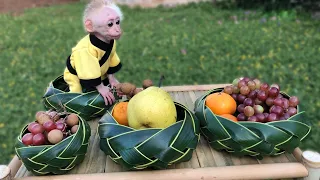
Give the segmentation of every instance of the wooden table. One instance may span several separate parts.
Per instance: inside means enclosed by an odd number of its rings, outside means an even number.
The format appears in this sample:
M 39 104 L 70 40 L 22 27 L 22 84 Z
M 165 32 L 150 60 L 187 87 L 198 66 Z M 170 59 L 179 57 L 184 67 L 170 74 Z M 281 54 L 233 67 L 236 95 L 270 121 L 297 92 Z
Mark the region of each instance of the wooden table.
M 264 157 L 263 161 L 252 157 L 237 157 L 223 151 L 217 151 L 211 148 L 202 136 L 196 150 L 193 152 L 193 156 L 190 161 L 177 164 L 171 166 L 166 170 L 146 170 L 125 172 L 122 168 L 103 153 L 99 148 L 99 138 L 97 132 L 98 119 L 89 122 L 91 129 L 90 145 L 86 157 L 82 163 L 73 169 L 66 175 L 54 176 L 33 176 L 21 163 L 16 156 L 12 160 L 8 166 L 11 171 L 11 178 L 18 179 L 36 179 L 101 179 L 116 180 L 133 179 L 150 180 L 148 179 L 159 180 L 166 180 L 170 179 L 174 180 L 181 179 L 185 180 L 198 179 L 204 180 L 213 179 L 265 179 L 302 178 L 308 176 L 308 170 L 301 160 L 301 151 L 298 147 L 293 154 L 286 153 L 275 157 Z M 162 87 L 172 96 L 175 101 L 182 103 L 193 111 L 195 100 L 207 91 L 211 89 L 225 86 L 227 84 L 216 84 L 214 85 L 180 86 L 172 86 Z

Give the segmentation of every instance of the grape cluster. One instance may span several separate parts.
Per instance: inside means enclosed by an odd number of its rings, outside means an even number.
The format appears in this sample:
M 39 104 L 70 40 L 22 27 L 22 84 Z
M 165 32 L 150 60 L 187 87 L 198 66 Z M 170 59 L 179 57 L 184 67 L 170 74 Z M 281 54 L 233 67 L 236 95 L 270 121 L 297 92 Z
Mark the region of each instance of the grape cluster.
M 79 121 L 77 114 L 72 114 L 68 115 L 63 118 L 55 111 L 46 111 L 48 112 L 40 111 L 36 112 L 36 121 L 29 123 L 26 131 L 22 138 L 22 143 L 26 145 L 36 146 L 43 145 L 57 144 L 58 143 L 67 137 L 77 132 Z
M 289 118 L 297 113 L 297 105 L 299 104 L 299 100 L 297 96 L 292 96 L 289 98 L 287 98 L 280 93 L 280 86 L 277 84 L 270 84 L 263 82 L 257 78 L 242 77 L 234 79 L 231 85 L 224 87 L 223 92 L 224 92 L 232 96 L 237 103 L 237 110 L 235 115 L 239 121 L 247 121 L 260 122 L 262 123 L 288 119 Z

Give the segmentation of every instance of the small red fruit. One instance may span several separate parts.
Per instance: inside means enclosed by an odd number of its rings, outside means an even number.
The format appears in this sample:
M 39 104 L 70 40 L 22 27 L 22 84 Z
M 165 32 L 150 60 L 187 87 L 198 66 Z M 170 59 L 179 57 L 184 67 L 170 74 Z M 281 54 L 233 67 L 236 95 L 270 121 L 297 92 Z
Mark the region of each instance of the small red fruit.
M 22 138 L 22 143 L 26 145 L 32 145 L 33 141 L 33 134 L 32 133 L 29 133 L 25 134 Z
M 46 121 L 43 125 L 44 129 L 48 132 L 49 132 L 54 129 L 56 129 L 56 124 L 52 121 Z
M 33 136 L 33 145 L 37 146 L 38 145 L 43 145 L 45 142 L 45 138 L 44 134 L 40 133 L 36 134 Z
M 33 125 L 30 129 L 30 132 L 35 135 L 35 134 L 42 133 L 43 133 L 45 129 L 44 128 L 43 126 L 37 123 L 38 124 Z

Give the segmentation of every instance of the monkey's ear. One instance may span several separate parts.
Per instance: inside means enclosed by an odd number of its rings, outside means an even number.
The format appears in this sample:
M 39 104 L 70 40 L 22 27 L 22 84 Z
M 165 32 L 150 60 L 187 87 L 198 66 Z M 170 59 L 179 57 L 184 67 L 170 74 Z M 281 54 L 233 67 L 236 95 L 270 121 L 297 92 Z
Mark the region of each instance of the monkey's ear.
M 92 21 L 90 20 L 86 20 L 85 23 L 85 27 L 87 32 L 92 33 L 94 31 L 93 28 Z

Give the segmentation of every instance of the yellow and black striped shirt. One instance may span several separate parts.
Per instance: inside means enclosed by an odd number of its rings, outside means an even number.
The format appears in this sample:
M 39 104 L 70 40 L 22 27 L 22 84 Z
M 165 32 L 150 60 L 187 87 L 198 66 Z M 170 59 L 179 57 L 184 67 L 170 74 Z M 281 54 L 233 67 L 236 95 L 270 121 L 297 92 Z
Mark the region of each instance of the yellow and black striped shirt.
M 99 39 L 95 35 L 89 34 L 79 41 L 76 46 L 72 48 L 72 54 L 67 58 L 66 67 L 64 71 L 64 79 L 69 85 L 70 92 L 82 92 L 82 88 L 91 89 L 96 86 L 100 84 L 106 77 L 107 79 L 107 74 L 113 74 L 121 69 L 122 65 L 118 56 L 116 52 L 116 40 L 111 40 L 109 44 Z

